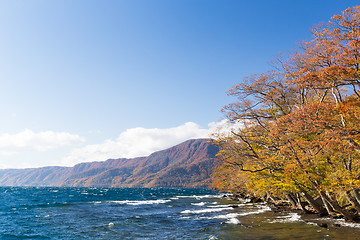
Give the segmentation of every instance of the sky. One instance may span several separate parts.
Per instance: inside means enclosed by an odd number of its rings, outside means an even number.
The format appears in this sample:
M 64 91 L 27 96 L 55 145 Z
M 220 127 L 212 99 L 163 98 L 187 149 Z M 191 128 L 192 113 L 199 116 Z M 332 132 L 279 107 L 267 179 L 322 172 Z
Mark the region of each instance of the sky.
M 221 107 L 236 100 L 226 95 L 226 91 L 250 74 L 265 72 L 271 68 L 270 63 L 282 52 L 294 49 L 301 40 L 311 39 L 310 29 L 316 24 L 327 21 L 335 14 L 339 14 L 348 7 L 356 6 L 359 1 L 319 0 L 300 0 L 296 1 L 282 0 L 133 0 L 76 0 L 0 0 L 0 168 L 22 168 L 48 166 L 72 166 L 80 162 L 101 161 L 111 158 L 146 156 L 155 151 L 162 150 L 192 138 L 209 137 L 211 132 L 225 122 Z

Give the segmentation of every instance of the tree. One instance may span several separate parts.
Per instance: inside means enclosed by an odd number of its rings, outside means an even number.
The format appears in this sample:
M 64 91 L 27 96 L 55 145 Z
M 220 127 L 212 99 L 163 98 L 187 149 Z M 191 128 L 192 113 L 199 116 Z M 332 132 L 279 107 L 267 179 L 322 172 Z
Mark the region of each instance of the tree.
M 220 176 L 218 183 L 232 179 L 232 190 L 235 190 L 237 185 L 244 191 L 250 192 L 254 195 L 268 194 L 289 199 L 300 204 L 301 198 L 294 199 L 294 196 L 302 196 L 316 212 L 323 214 L 325 208 L 330 216 L 339 213 L 349 220 L 356 220 L 360 211 L 360 197 L 358 193 L 360 186 L 360 63 L 360 6 L 347 9 L 340 15 L 335 15 L 328 24 L 317 26 L 313 31 L 313 39 L 302 43 L 300 49 L 269 72 L 251 76 L 228 91 L 229 95 L 236 97 L 237 101 L 224 107 L 223 110 L 230 122 L 243 122 L 243 128 L 229 130 L 228 134 L 219 134 L 215 136 L 220 149 L 219 156 L 223 166 L 216 175 Z M 357 212 L 357 215 L 345 208 L 347 203 L 339 201 L 344 195 Z M 321 197 L 322 205 L 315 201 L 315 197 Z

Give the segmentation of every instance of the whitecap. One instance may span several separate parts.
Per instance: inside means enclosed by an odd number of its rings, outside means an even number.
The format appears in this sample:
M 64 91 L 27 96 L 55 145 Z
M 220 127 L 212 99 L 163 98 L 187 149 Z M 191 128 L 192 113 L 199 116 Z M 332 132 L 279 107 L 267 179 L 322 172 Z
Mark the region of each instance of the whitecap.
M 199 206 L 203 206 L 207 203 L 203 202 L 199 202 L 201 203 L 191 203 L 191 205 Z
M 360 223 L 347 222 L 343 219 L 338 219 L 334 222 L 341 225 L 342 226 L 350 227 L 355 228 L 360 228 Z
M 229 205 L 210 205 L 207 207 L 214 208 L 226 208 L 231 206 Z M 233 206 L 235 205 L 230 205 Z
M 231 210 L 234 208 L 230 207 L 226 207 L 228 208 L 210 208 L 198 210 L 185 210 L 179 213 L 184 214 L 198 214 L 203 213 L 218 212 L 226 210 Z
M 313 225 L 314 226 L 318 226 L 318 224 L 313 222 L 306 222 L 306 224 Z
M 240 224 L 240 221 L 236 218 L 231 218 L 225 223 L 232 224 Z
M 228 213 L 230 214 L 220 215 L 214 216 L 207 219 L 229 219 L 234 218 L 238 216 L 242 216 L 241 215 L 240 213 Z
M 164 200 L 158 199 L 160 200 L 142 200 L 134 201 L 130 200 L 116 201 L 108 201 L 111 203 L 123 204 L 130 205 L 145 205 L 158 204 L 162 204 L 172 201 L 170 200 Z
M 191 196 L 175 196 L 178 198 L 194 198 L 198 200 L 206 198 L 220 198 L 223 196 L 221 195 L 193 195 Z
M 246 212 L 238 213 L 231 213 L 223 215 L 219 215 L 212 217 L 207 218 L 209 219 L 231 219 L 240 216 L 244 216 L 258 214 L 266 212 L 271 210 L 271 208 L 266 206 L 261 206 L 259 210 Z
M 265 205 L 263 206 L 259 206 L 260 209 L 255 211 L 247 212 L 243 213 L 242 212 L 240 216 L 243 216 L 250 215 L 263 213 L 269 211 L 271 211 L 271 208 Z
M 301 216 L 297 213 L 290 213 L 286 216 L 282 216 L 278 217 L 275 219 L 269 222 L 272 223 L 282 223 L 297 222 L 302 221 L 301 218 Z
M 236 216 L 244 216 L 258 214 L 263 213 L 269 211 L 271 211 L 271 208 L 267 206 L 258 206 L 259 208 L 258 210 L 245 212 L 239 213 L 232 213 L 225 215 L 216 216 L 213 218 L 232 218 Z
M 203 217 L 203 219 L 226 219 L 228 220 L 224 223 L 233 224 L 240 224 L 240 220 L 236 218 L 239 216 L 241 216 L 241 214 L 239 213 L 230 213 L 228 214 L 215 216 L 213 217 Z

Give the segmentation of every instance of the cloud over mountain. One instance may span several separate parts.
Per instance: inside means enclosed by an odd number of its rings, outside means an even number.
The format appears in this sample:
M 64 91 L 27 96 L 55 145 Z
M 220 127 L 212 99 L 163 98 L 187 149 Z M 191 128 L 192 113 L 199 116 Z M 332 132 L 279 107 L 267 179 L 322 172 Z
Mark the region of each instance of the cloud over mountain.
M 189 139 L 208 138 L 212 128 L 218 125 L 213 123 L 209 124 L 209 128 L 202 128 L 197 124 L 192 122 L 188 122 L 176 127 L 160 129 L 161 128 L 153 128 L 149 129 L 140 127 L 128 129 L 120 134 L 118 138 L 114 139 L 109 139 L 99 144 L 95 144 L 72 150 L 69 156 L 65 157 L 63 160 L 63 165 L 71 166 L 79 162 L 92 161 L 102 161 L 111 158 L 130 158 L 134 157 L 145 156 L 153 152 L 167 148 Z
M 119 133 L 117 138 L 106 139 L 91 145 L 85 141 L 85 137 L 79 135 L 66 132 L 46 131 L 37 132 L 28 129 L 14 134 L 6 133 L 0 135 L 0 156 L 2 156 L 0 163 L 0 168 L 23 168 L 47 166 L 72 166 L 80 162 L 102 161 L 112 158 L 132 158 L 142 156 L 146 156 L 153 152 L 165 149 L 190 139 L 209 138 L 213 132 L 217 132 L 219 128 L 225 129 L 233 125 L 226 120 L 209 123 L 208 126 L 203 127 L 193 122 L 188 122 L 175 127 L 165 128 L 147 128 L 141 127 L 131 128 Z

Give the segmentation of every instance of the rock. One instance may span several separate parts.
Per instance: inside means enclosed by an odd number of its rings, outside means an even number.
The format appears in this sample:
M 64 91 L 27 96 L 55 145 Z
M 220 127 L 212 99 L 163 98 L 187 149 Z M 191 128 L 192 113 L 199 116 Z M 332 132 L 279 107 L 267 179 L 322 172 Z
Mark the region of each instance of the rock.
M 339 224 L 335 224 L 337 223 L 333 224 L 334 227 L 339 228 L 342 226 Z
M 321 223 L 317 223 L 317 224 L 319 227 L 328 228 L 328 224 L 327 223 L 319 222 Z
M 262 202 L 262 199 L 255 197 L 253 198 L 252 198 L 250 202 L 253 203 L 258 203 Z

